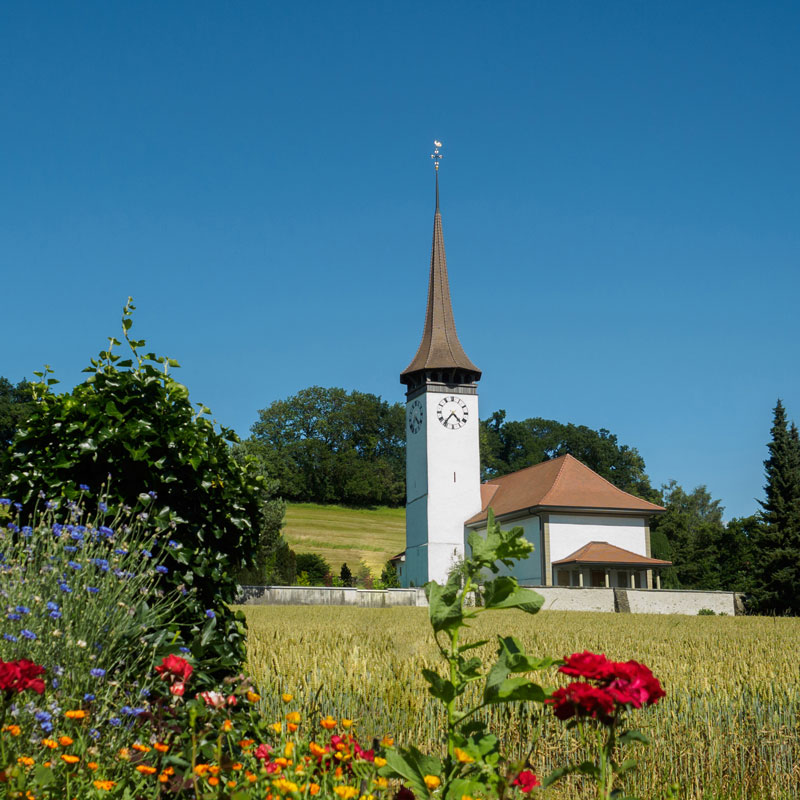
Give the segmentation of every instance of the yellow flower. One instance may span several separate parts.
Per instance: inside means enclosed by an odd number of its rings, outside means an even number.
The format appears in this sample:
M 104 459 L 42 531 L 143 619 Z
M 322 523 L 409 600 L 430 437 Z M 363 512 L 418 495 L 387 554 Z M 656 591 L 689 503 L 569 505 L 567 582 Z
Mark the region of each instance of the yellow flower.
M 299 723 L 301 719 L 301 714 L 295 710 L 294 712 L 289 712 L 286 716 L 286 720 L 291 723 Z
M 74 764 L 80 762 L 80 757 L 70 754 L 62 754 L 61 759 L 65 762 L 69 764 Z
M 258 702 L 261 698 L 258 694 L 252 691 L 248 691 L 246 694 L 248 701 L 252 703 Z
M 276 722 L 268 726 L 276 733 L 281 733 L 282 729 L 282 723 L 280 722 Z
M 388 779 L 384 777 L 376 777 L 373 781 L 378 788 L 382 790 L 388 788 Z
M 461 763 L 472 763 L 476 760 L 465 751 L 459 747 L 455 747 L 454 752 L 456 759 Z
M 112 789 L 117 784 L 113 781 L 109 780 L 96 780 L 92 783 L 96 789 L 108 791 Z
M 330 730 L 336 727 L 337 721 L 329 715 L 320 720 L 320 724 L 324 729 Z
M 374 800 L 374 796 L 371 794 L 367 795 L 362 795 L 360 799 L 361 800 Z
M 288 693 L 281 694 L 281 698 L 284 703 L 289 703 L 293 699 L 293 695 Z
M 287 758 L 291 756 L 294 749 L 294 742 L 287 742 L 287 743 L 284 750 L 284 754 Z
M 279 779 L 273 780 L 271 784 L 280 790 L 285 793 L 288 792 L 296 792 L 300 790 L 297 784 L 293 782 L 283 778 Z
M 26 756 L 21 756 L 17 758 L 18 763 L 27 767 L 32 766 L 35 762 L 33 758 Z
M 384 736 L 381 740 L 380 742 L 381 746 L 388 747 L 393 746 L 394 742 L 393 738 L 388 736 Z
M 156 768 L 145 764 L 141 764 L 136 767 L 136 770 L 142 774 L 152 775 L 157 771 Z
M 54 740 L 50 739 L 42 739 L 42 745 L 46 747 L 52 749 L 56 749 L 59 743 Z
M 222 730 L 225 732 L 229 732 L 234 729 L 233 728 L 233 724 L 231 720 L 230 719 L 226 719 L 225 721 L 224 719 L 222 726 Z
M 130 751 L 125 746 L 118 751 L 118 757 L 123 760 L 130 760 Z
M 87 715 L 85 711 L 80 709 L 76 710 L 69 710 L 65 712 L 65 716 L 70 719 L 84 719 Z
M 351 719 L 343 718 L 340 723 L 344 726 L 342 727 L 348 728 L 352 726 L 353 724 L 353 720 Z
M 424 775 L 424 782 L 427 788 L 432 791 L 439 787 L 441 783 L 441 781 L 439 777 L 432 775 Z
M 387 763 L 386 759 L 382 758 L 383 757 L 375 756 L 374 761 L 375 765 L 380 768 L 381 767 L 385 766 Z
M 349 786 L 338 786 L 334 788 L 334 792 L 343 800 L 350 800 L 354 797 L 358 795 L 358 791 L 355 787 Z

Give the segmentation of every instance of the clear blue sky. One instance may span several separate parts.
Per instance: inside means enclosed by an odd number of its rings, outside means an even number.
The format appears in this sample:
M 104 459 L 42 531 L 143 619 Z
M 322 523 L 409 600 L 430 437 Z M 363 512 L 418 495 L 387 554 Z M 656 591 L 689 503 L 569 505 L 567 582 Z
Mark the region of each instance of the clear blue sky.
M 5 2 L 0 7 L 0 266 L 3 310 L 0 373 L 17 382 L 48 362 L 67 388 L 119 327 L 120 311 L 130 293 L 138 306 L 133 331 L 151 347 L 182 362 L 179 376 L 220 421 L 246 436 L 260 409 L 309 385 L 337 385 L 403 401 L 398 376 L 416 351 L 422 329 L 433 211 L 432 139 L 443 140 L 442 207 L 455 316 L 463 346 L 485 375 L 480 385 L 482 417 L 503 407 L 512 419 L 539 416 L 609 429 L 641 451 L 655 485 L 674 477 L 687 489 L 705 483 L 732 516 L 752 513 L 760 496 L 772 408 L 778 395 L 800 422 L 799 335 L 800 185 L 800 4 L 751 2 L 411 3 Z

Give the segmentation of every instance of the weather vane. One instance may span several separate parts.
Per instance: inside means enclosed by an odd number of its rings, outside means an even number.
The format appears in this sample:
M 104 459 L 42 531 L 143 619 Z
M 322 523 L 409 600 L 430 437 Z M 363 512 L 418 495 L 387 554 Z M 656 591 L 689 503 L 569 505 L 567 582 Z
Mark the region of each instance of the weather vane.
M 439 161 L 443 157 L 439 150 L 442 146 L 441 142 L 437 140 L 434 140 L 434 147 L 435 145 L 434 153 L 430 156 L 434 161 L 435 170 L 438 172 L 439 166 Z

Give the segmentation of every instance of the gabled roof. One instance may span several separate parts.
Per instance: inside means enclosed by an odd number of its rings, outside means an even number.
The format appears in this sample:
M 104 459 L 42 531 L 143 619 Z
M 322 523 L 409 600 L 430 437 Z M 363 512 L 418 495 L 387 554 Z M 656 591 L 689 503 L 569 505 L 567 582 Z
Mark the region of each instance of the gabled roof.
M 461 369 L 475 374 L 475 380 L 480 378 L 481 372 L 466 355 L 457 336 L 451 302 L 442 227 L 442 221 L 439 202 L 438 170 L 436 176 L 436 201 L 426 315 L 421 343 L 413 360 L 401 374 L 401 383 L 407 383 L 409 374 L 431 369 Z
M 466 524 L 478 523 L 486 519 L 489 504 L 497 517 L 529 509 L 553 509 L 596 510 L 610 513 L 614 511 L 647 515 L 664 511 L 662 507 L 622 491 L 571 455 L 567 454 L 498 478 L 491 479 L 481 486 L 482 511 L 467 520 Z M 496 487 L 491 493 L 488 487 Z
M 673 562 L 664 560 L 646 557 L 608 543 L 592 541 L 588 543 L 565 558 L 552 562 L 553 565 L 562 564 L 614 564 L 652 566 L 670 566 Z

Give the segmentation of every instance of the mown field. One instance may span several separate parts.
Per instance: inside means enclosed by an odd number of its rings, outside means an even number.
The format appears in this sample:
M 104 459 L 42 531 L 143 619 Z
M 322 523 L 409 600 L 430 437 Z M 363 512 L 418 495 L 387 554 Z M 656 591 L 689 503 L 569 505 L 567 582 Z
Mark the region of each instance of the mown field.
M 668 784 L 680 785 L 679 798 L 800 798 L 800 679 L 798 654 L 800 619 L 788 619 L 614 615 L 549 611 L 531 618 L 518 612 L 486 613 L 469 633 L 477 639 L 513 632 L 531 653 L 561 655 L 589 648 L 619 660 L 634 658 L 650 665 L 668 693 L 657 707 L 636 713 L 638 725 L 654 740 L 652 746 L 639 749 L 640 765 L 634 785 L 638 798 L 663 798 Z M 245 608 L 249 624 L 250 667 L 264 691 L 268 712 L 279 714 L 279 692 L 290 691 L 310 702 L 317 692 L 324 711 L 356 718 L 363 735 L 392 734 L 401 742 L 435 749 L 439 743 L 441 719 L 436 703 L 427 696 L 419 669 L 439 664 L 424 608 L 375 610 L 327 607 L 250 607 Z M 491 720 L 503 731 L 506 749 L 522 755 L 535 735 L 541 738 L 531 762 L 538 774 L 545 774 L 581 749 L 558 722 L 525 708 L 513 712 L 493 711 Z M 584 797 L 577 778 L 570 784 L 543 793 L 554 800 Z M 487 644 L 481 654 L 491 658 L 493 651 Z
M 374 576 L 379 577 L 385 562 L 405 548 L 405 508 L 352 509 L 334 505 L 321 505 L 306 503 L 289 503 L 286 510 L 284 535 L 291 547 L 298 553 L 312 552 L 324 556 L 337 575 L 344 561 L 352 570 L 361 559 L 369 566 Z

